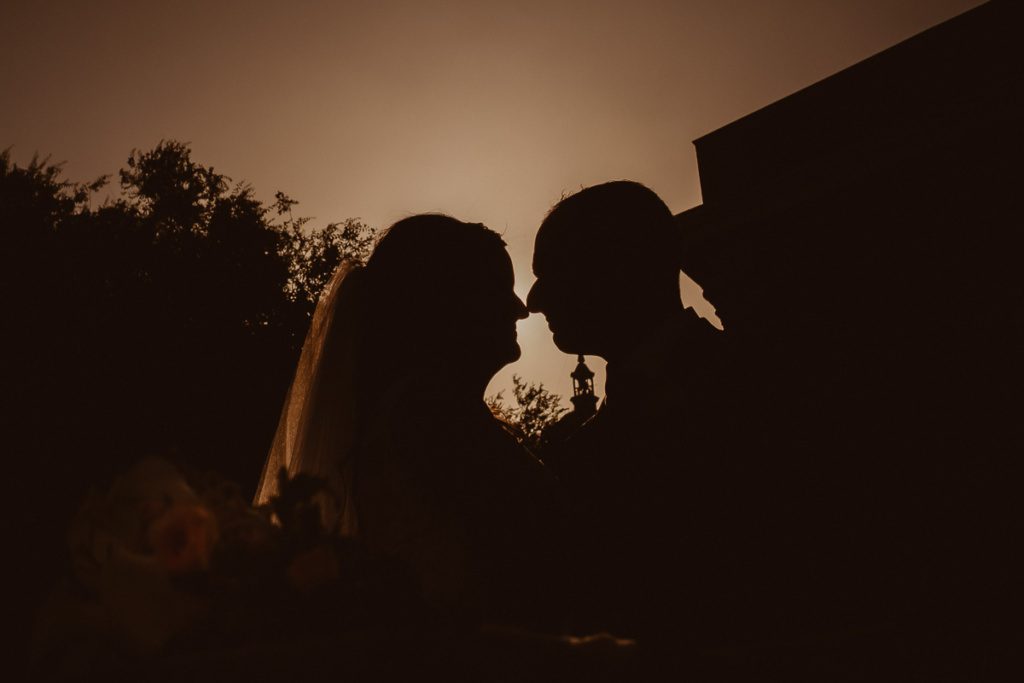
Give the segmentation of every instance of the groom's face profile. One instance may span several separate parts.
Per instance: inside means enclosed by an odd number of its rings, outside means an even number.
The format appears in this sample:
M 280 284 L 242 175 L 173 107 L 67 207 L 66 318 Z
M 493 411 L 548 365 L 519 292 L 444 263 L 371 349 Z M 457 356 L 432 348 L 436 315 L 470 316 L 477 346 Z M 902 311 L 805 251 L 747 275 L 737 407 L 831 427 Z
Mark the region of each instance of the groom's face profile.
M 679 258 L 675 223 L 669 207 L 647 186 L 628 180 L 614 180 L 583 189 L 557 203 L 541 224 L 534 248 L 534 273 L 538 279 L 525 301 L 529 310 L 545 314 L 556 345 L 563 352 L 603 356 L 625 352 L 633 343 L 638 329 L 650 327 L 679 308 Z
M 611 292 L 604 291 L 609 284 L 601 265 L 582 255 L 576 244 L 574 231 L 558 225 L 543 225 L 537 235 L 533 260 L 533 270 L 537 279 L 527 296 L 527 306 L 530 311 L 544 314 L 557 347 L 565 353 L 601 355 L 600 340 L 606 325 L 607 312 L 603 310 L 603 304 L 610 299 Z
M 633 181 L 613 181 L 585 189 L 560 201 L 545 218 L 537 232 L 532 269 L 537 279 L 527 298 L 528 310 L 545 314 L 556 346 L 565 353 L 608 357 L 630 347 L 639 327 L 647 327 L 671 314 L 679 305 L 678 276 L 678 246 L 671 212 L 661 199 L 649 188 Z

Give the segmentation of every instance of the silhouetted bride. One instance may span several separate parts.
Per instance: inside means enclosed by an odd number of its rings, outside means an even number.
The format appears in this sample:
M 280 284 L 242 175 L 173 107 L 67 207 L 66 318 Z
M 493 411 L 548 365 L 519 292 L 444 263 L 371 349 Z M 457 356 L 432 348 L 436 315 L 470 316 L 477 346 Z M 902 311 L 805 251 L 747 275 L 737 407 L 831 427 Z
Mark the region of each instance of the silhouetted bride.
M 528 312 L 513 290 L 513 267 L 500 236 L 483 225 L 464 223 L 445 215 L 419 215 L 398 222 L 383 236 L 365 267 L 343 265 L 332 279 L 317 308 L 255 499 L 261 504 L 276 492 L 279 468 L 318 475 L 329 481 L 340 502 L 334 513 L 342 533 L 361 539 L 367 546 L 406 561 L 420 581 L 426 598 L 446 612 L 475 620 L 510 621 L 540 626 L 537 617 L 550 610 L 553 581 L 553 525 L 558 503 L 545 468 L 511 438 L 483 403 L 484 388 L 499 369 L 520 356 L 515 323 Z

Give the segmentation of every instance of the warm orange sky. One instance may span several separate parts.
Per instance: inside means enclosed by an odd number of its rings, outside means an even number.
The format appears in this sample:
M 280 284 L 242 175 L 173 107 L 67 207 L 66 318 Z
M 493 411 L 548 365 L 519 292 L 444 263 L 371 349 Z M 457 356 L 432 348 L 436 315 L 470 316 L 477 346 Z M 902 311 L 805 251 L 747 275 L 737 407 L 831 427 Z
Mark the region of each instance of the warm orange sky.
M 533 236 L 544 214 L 563 192 L 624 177 L 650 185 L 676 213 L 701 203 L 692 140 L 980 3 L 976 0 L 757 0 L 512 2 L 428 1 L 306 2 L 97 2 L 8 2 L 1 13 L 4 51 L 0 67 L 0 147 L 12 145 L 15 160 L 25 163 L 35 150 L 66 162 L 67 176 L 81 180 L 118 170 L 132 148 L 149 149 L 164 137 L 191 142 L 195 158 L 235 178 L 251 182 L 266 200 L 279 188 L 300 201 L 301 213 L 315 217 L 314 225 L 355 216 L 381 228 L 410 213 L 441 211 L 503 231 L 517 269 L 518 289 L 524 296 L 532 280 L 529 267 Z M 541 316 L 519 323 L 523 360 L 499 374 L 492 388 L 506 387 L 513 371 L 568 396 L 573 360 L 555 350 Z

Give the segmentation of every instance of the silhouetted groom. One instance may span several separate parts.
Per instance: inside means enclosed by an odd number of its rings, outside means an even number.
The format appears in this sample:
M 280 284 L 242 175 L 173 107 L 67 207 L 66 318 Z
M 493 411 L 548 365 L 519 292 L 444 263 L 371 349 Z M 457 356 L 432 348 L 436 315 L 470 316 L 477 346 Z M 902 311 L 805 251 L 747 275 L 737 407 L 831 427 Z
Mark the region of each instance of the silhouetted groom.
M 753 574 L 764 575 L 758 548 L 764 509 L 756 503 L 762 479 L 750 469 L 751 453 L 743 451 L 734 383 L 739 372 L 730 365 L 726 336 L 681 304 L 679 292 L 680 251 L 672 214 L 655 192 L 635 182 L 615 181 L 585 189 L 559 202 L 542 223 L 536 239 L 533 267 L 537 280 L 527 299 L 529 310 L 545 314 L 557 346 L 566 353 L 596 355 L 607 360 L 606 398 L 596 416 L 551 456 L 576 509 L 580 540 L 576 549 L 577 629 L 607 629 L 621 635 L 688 643 L 698 648 L 740 641 L 758 621 Z

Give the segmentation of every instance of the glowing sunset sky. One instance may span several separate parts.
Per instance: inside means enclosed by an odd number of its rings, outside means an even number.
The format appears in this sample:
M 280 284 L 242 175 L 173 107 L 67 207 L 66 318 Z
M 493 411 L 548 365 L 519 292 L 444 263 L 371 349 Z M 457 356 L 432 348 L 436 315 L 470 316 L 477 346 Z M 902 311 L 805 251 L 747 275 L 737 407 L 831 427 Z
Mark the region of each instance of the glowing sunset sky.
M 4 105 L 0 110 L 0 148 L 12 144 L 14 159 L 25 164 L 35 151 L 66 161 L 67 177 L 83 180 L 121 168 L 132 148 L 150 149 L 163 137 L 189 141 L 195 158 L 238 180 L 249 180 L 265 200 L 280 188 L 300 201 L 299 213 L 315 217 L 314 225 L 356 216 L 380 228 L 414 212 L 441 211 L 503 231 L 517 269 L 517 289 L 524 297 L 532 280 L 529 266 L 534 232 L 548 209 L 563 193 L 610 179 L 629 178 L 650 185 L 676 213 L 701 203 L 692 140 L 980 3 L 976 0 L 757 0 L 514 2 L 189 2 L 33 2 L 7 3 L 0 14 L 5 49 L 0 68 Z M 506 387 L 514 371 L 568 396 L 573 360 L 555 350 L 541 316 L 519 324 L 524 357 L 497 377 L 492 388 Z

